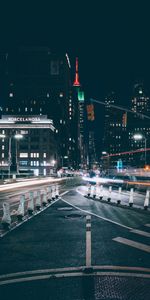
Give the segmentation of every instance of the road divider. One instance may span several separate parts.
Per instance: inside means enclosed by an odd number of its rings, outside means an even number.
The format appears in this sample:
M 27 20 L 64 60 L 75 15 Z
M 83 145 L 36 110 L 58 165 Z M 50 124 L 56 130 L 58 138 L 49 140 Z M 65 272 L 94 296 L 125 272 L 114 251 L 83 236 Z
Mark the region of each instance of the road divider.
M 3 205 L 3 215 L 1 220 L 2 228 L 2 232 L 0 229 L 0 237 L 4 236 L 6 233 L 12 230 L 20 224 L 29 219 L 35 215 L 41 212 L 48 207 L 53 203 L 60 199 L 61 195 L 60 193 L 59 195 L 59 188 L 58 184 L 51 186 L 45 187 L 45 189 L 34 191 L 29 191 L 28 193 L 20 195 L 20 199 L 18 209 L 14 210 L 10 213 L 10 206 L 8 202 L 4 202 Z M 62 195 L 68 192 L 69 191 L 65 191 Z M 12 221 L 12 217 L 13 219 L 13 224 Z
M 103 200 L 103 202 L 107 201 L 109 204 L 110 202 L 113 204 L 120 205 L 120 203 L 122 207 L 127 205 L 132 208 L 134 203 L 135 205 L 133 206 L 140 208 L 144 207 L 144 210 L 148 210 L 149 206 L 150 191 L 148 190 L 146 191 L 145 200 L 143 200 L 143 204 L 141 205 L 140 203 L 140 205 L 135 202 L 134 198 L 136 198 L 134 195 L 134 190 L 132 187 L 129 194 L 124 192 L 122 192 L 122 187 L 119 187 L 118 190 L 113 191 L 112 186 L 109 186 L 108 189 L 106 187 L 104 191 L 104 189 L 103 185 L 98 186 L 96 183 L 93 187 L 91 184 L 88 184 L 87 187 L 87 193 L 83 194 L 84 196 L 94 200 Z M 123 196 L 126 196 L 127 199 L 124 199 Z

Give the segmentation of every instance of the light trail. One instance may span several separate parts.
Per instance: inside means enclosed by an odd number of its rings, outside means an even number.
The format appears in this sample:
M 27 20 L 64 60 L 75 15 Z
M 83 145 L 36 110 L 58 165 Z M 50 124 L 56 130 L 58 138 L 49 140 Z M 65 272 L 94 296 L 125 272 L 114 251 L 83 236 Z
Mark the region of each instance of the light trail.
M 106 158 L 114 156 L 119 156 L 124 155 L 137 153 L 141 152 L 150 151 L 150 148 L 146 148 L 145 150 L 145 148 L 141 148 L 141 149 L 134 150 L 122 152 L 110 154 L 103 156 L 102 157 L 102 158 Z

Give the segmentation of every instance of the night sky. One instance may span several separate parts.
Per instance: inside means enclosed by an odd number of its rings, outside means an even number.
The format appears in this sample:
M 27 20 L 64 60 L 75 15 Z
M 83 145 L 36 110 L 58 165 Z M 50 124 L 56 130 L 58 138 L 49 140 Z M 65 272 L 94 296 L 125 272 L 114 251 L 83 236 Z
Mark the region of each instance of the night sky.
M 64 51 L 68 53 L 71 61 L 72 67 L 75 62 L 75 57 L 79 56 L 79 62 L 80 80 L 84 88 L 87 98 L 92 97 L 103 101 L 105 96 L 112 90 L 116 92 L 119 104 L 123 106 L 129 106 L 132 93 L 133 84 L 138 80 L 143 81 L 150 95 L 150 17 L 148 1 L 123 1 L 119 1 L 115 0 L 111 1 L 85 1 L 79 1 L 40 1 L 39 5 L 37 1 L 29 1 L 24 4 L 18 1 L 18 4 L 10 3 L 1 8 L 0 25 L 0 34 L 1 48 L 11 48 L 22 45 L 48 46 L 53 50 Z M 103 109 L 100 106 L 99 110 Z

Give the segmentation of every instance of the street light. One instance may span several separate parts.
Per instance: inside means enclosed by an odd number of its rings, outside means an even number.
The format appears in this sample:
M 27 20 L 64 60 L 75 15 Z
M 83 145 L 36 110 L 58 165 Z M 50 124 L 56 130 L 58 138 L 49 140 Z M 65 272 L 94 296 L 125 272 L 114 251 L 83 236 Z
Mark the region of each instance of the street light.
M 147 162 L 146 150 L 147 148 L 147 141 L 146 137 L 139 133 L 140 134 L 134 134 L 133 137 L 134 140 L 140 140 L 144 139 L 145 143 L 145 147 L 144 145 L 145 151 L 145 166 Z
M 62 163 L 61 161 L 62 167 L 64 167 L 64 159 L 68 159 L 68 156 L 61 156 Z
M 21 134 L 17 134 L 8 136 L 9 140 L 8 151 L 8 177 L 10 180 L 10 175 L 11 159 L 11 142 L 13 136 L 16 140 L 16 160 L 17 172 L 18 174 L 18 167 L 17 152 L 17 140 L 22 139 L 23 137 L 23 135 Z M 5 139 L 3 138 L 7 138 L 8 137 L 4 134 L 0 134 L 0 138 Z

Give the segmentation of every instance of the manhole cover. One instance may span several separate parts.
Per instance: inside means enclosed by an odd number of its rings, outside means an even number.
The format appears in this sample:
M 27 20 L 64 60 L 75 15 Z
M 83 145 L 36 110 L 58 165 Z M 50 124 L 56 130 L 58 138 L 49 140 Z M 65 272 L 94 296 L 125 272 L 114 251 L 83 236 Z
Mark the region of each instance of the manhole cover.
M 59 207 L 61 208 L 57 208 L 57 210 L 62 211 L 70 211 L 74 209 L 71 207 Z
M 72 214 L 65 216 L 65 218 L 70 219 L 82 218 L 83 216 L 84 215 L 76 214 Z

